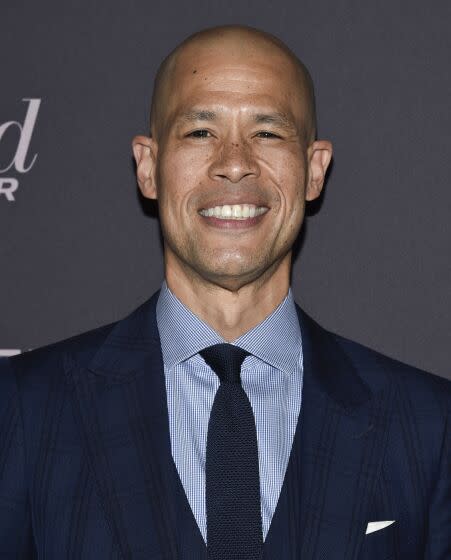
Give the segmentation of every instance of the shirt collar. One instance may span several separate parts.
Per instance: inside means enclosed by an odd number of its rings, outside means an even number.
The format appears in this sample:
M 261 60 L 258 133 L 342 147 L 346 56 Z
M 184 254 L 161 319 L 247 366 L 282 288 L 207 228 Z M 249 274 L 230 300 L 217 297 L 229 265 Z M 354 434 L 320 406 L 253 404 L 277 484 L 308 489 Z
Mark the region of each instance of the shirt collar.
M 156 308 L 157 322 L 160 338 L 164 363 L 170 369 L 177 364 L 188 359 L 210 345 L 227 342 L 218 333 L 187 308 L 170 290 L 165 280 L 162 284 Z M 287 373 L 293 373 L 298 363 L 301 350 L 301 333 L 291 288 L 289 288 L 288 294 L 275 310 L 260 323 L 232 342 L 272 366 Z

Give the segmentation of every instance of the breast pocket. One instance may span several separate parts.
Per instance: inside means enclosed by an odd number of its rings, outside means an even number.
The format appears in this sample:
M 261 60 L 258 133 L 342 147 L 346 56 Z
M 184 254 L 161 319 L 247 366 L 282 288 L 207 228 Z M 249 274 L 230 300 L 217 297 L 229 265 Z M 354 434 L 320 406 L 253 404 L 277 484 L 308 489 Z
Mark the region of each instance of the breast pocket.
M 362 553 L 358 558 L 362 560 L 391 560 L 396 558 L 395 554 L 397 549 L 397 534 L 398 532 L 397 521 L 386 527 L 365 535 L 362 548 Z

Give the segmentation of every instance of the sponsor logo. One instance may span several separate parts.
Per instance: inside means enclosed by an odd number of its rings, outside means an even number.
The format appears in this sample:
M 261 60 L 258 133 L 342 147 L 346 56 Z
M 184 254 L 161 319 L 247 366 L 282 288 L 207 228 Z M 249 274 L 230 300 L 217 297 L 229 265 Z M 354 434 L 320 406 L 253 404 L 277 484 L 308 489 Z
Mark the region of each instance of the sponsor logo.
M 37 153 L 30 154 L 30 145 L 38 114 L 41 102 L 41 99 L 33 98 L 25 98 L 21 100 L 28 104 L 25 117 L 23 123 L 13 120 L 0 124 L 0 199 L 5 199 L 10 202 L 15 202 L 15 193 L 19 186 L 19 179 L 20 175 L 28 173 L 36 163 Z M 17 144 L 10 154 L 4 155 L 1 149 L 5 143 L 6 133 L 15 130 L 18 132 L 18 139 Z

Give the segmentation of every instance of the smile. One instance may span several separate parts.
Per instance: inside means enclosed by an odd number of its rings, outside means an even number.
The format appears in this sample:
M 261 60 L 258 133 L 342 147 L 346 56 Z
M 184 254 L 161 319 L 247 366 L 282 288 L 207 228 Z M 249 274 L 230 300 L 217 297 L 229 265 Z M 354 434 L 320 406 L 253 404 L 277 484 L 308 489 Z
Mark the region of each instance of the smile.
M 270 209 L 264 206 L 259 207 L 252 204 L 239 204 L 227 205 L 217 206 L 200 210 L 199 213 L 203 216 L 208 217 L 212 217 L 223 220 L 244 220 L 262 215 Z

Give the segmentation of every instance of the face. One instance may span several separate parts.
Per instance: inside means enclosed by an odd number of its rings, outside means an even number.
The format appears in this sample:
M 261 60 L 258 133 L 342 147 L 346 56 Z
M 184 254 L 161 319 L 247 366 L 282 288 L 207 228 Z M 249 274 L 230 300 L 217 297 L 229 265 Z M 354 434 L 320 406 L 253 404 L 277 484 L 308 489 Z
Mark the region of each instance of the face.
M 308 146 L 306 140 L 306 115 L 295 67 L 287 57 L 277 51 L 263 53 L 258 50 L 219 46 L 207 48 L 193 47 L 178 58 L 173 75 L 160 130 L 154 139 L 134 138 L 134 150 L 138 166 L 138 178 L 144 196 L 158 199 L 160 220 L 165 244 L 165 264 L 167 272 L 182 273 L 230 289 L 237 289 L 246 284 L 268 277 L 280 266 L 289 264 L 292 246 L 303 222 L 305 200 L 316 198 L 320 193 L 331 152 L 330 143 L 318 142 Z

